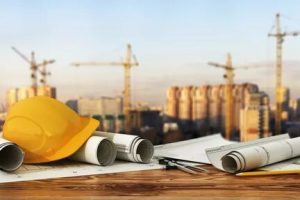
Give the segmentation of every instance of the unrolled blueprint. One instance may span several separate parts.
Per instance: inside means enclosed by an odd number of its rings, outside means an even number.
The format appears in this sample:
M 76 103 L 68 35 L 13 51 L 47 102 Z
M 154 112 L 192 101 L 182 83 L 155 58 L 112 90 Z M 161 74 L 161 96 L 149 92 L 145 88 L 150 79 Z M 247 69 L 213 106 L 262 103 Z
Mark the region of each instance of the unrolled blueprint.
M 277 169 L 280 163 L 272 166 L 271 164 L 277 163 L 282 161 L 300 156 L 300 137 L 290 139 L 288 134 L 282 135 L 261 139 L 254 141 L 230 145 L 207 149 L 207 155 L 213 165 L 218 169 L 232 173 L 246 171 L 266 166 L 265 170 Z
M 207 136 L 199 138 L 178 142 L 162 145 L 156 146 L 155 149 L 155 156 L 158 157 L 168 157 L 176 159 L 177 159 L 190 161 L 211 164 L 205 152 L 205 149 L 223 145 L 233 144 L 234 142 L 226 140 L 219 134 L 214 134 L 216 135 Z
M 109 166 L 100 166 L 87 164 L 79 162 L 68 160 L 63 160 L 63 161 L 51 163 L 52 164 L 36 165 L 23 165 L 17 170 L 11 173 L 8 173 L 0 170 L 0 183 L 11 182 L 26 181 L 33 180 L 50 179 L 54 178 L 71 177 L 90 175 L 106 174 L 123 172 L 136 171 L 156 169 L 160 169 L 164 168 L 156 162 L 154 162 L 147 164 L 141 164 L 129 162 L 121 161 L 116 161 L 113 165 Z
M 13 182 L 31 180 L 37 180 L 54 178 L 69 177 L 91 175 L 114 173 L 133 171 L 147 170 L 156 169 L 163 169 L 165 166 L 158 164 L 157 160 L 153 159 L 149 164 L 141 163 L 135 163 L 123 161 L 116 161 L 113 165 L 109 166 L 99 166 L 82 163 L 69 160 L 65 160 L 58 162 L 40 165 L 23 165 L 16 171 L 12 173 L 7 173 L 0 170 L 0 183 L 7 182 Z M 208 163 L 209 162 L 204 149 L 211 147 L 228 144 L 232 143 L 232 142 L 225 140 L 219 135 L 214 135 L 201 138 L 157 146 L 155 148 L 156 155 L 163 156 L 175 157 L 179 159 L 195 161 L 196 162 Z

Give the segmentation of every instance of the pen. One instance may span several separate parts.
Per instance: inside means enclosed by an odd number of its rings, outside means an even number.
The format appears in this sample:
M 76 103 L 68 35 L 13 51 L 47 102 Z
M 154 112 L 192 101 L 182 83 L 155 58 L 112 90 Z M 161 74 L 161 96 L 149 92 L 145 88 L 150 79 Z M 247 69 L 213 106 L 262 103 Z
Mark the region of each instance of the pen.
M 300 174 L 300 170 L 299 169 L 297 170 L 282 170 L 266 171 L 258 171 L 246 172 L 242 172 L 235 175 L 237 176 L 261 176 L 272 175 L 276 175 L 293 174 Z

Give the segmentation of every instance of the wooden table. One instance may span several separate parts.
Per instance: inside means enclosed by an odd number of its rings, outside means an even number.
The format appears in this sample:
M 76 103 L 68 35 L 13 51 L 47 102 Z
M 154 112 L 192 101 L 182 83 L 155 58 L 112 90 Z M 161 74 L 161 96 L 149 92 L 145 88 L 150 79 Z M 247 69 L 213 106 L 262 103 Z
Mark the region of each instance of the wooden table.
M 178 170 L 156 170 L 131 172 L 91 176 L 35 181 L 11 183 L 0 184 L 0 199 L 58 199 L 62 198 L 67 199 L 150 199 L 188 199 L 218 199 L 277 199 L 300 199 L 300 175 L 294 175 L 269 176 L 259 177 L 238 177 L 219 171 L 208 165 L 204 167 L 209 170 L 209 173 L 203 173 L 196 175 L 191 175 Z

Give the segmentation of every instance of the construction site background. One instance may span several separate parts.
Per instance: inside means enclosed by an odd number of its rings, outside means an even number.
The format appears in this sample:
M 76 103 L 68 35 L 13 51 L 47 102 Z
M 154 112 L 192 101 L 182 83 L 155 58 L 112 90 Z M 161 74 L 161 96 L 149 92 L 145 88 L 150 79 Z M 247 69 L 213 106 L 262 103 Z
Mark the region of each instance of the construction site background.
M 171 87 L 167 90 L 167 101 L 165 113 L 165 121 L 178 123 L 179 130 L 183 132 L 185 138 L 192 138 L 220 132 L 224 135 L 225 127 L 225 116 L 226 94 L 225 85 L 205 85 L 201 86 Z M 258 85 L 247 83 L 243 84 L 233 84 L 233 110 L 232 114 L 234 127 L 231 140 L 240 140 L 245 141 L 265 137 L 270 135 L 273 127 L 270 123 L 270 119 L 271 115 L 270 110 L 270 101 L 268 96 L 266 93 L 259 91 Z M 288 106 L 285 112 L 288 112 Z

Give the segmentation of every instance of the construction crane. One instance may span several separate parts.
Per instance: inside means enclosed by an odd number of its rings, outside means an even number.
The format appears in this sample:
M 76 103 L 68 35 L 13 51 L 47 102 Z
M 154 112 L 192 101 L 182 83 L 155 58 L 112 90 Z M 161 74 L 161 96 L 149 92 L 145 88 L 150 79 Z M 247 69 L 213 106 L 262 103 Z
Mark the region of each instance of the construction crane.
M 41 81 L 45 87 L 47 84 L 47 76 L 51 73 L 47 71 L 46 66 L 55 62 L 55 60 L 45 60 L 41 63 L 37 63 L 35 58 L 35 54 L 32 50 L 31 55 L 31 59 L 28 58 L 17 49 L 15 47 L 11 47 L 13 51 L 14 51 L 24 60 L 28 63 L 30 64 L 32 86 L 34 93 L 35 97 L 37 95 L 38 81 L 37 73 L 40 72 L 40 73 L 42 77 Z M 39 70 L 39 67 L 42 67 L 42 70 Z
M 234 71 L 237 69 L 249 69 L 253 67 L 242 66 L 244 67 L 233 67 L 232 62 L 232 58 L 230 54 L 228 53 L 227 55 L 227 59 L 226 64 L 221 64 L 213 62 L 208 62 L 208 65 L 224 69 L 225 71 L 224 77 L 226 81 L 225 94 L 226 103 L 225 106 L 225 136 L 227 139 L 231 139 L 231 135 L 233 131 L 234 114 L 233 103 L 233 95 L 234 75 L 235 77 Z
M 275 102 L 276 102 L 275 123 L 275 133 L 276 135 L 281 134 L 282 112 L 282 94 L 281 96 L 282 90 L 282 45 L 284 41 L 284 37 L 289 36 L 298 36 L 300 33 L 295 31 L 291 32 L 282 32 L 281 30 L 280 19 L 280 15 L 278 12 L 276 15 L 276 24 L 275 22 L 276 29 L 276 33 L 269 33 L 268 36 L 271 37 L 275 37 L 276 39 L 276 79 L 275 94 L 276 98 Z
M 48 85 L 47 77 L 51 75 L 52 74 L 48 71 L 47 70 L 47 65 L 52 64 L 56 61 L 53 59 L 51 60 L 44 60 L 41 64 L 41 68 L 43 69 L 39 70 L 41 77 L 40 82 L 44 87 L 45 89 Z
M 125 132 L 128 133 L 130 132 L 131 121 L 130 116 L 130 112 L 132 104 L 131 103 L 131 68 L 134 66 L 138 66 L 139 64 L 136 58 L 132 53 L 132 49 L 130 44 L 128 44 L 126 53 L 124 61 L 118 62 L 110 62 L 106 63 L 100 62 L 76 62 L 72 63 L 72 65 L 77 67 L 82 66 L 123 66 L 124 68 L 124 89 L 123 93 L 124 103 L 123 110 L 125 117 Z

